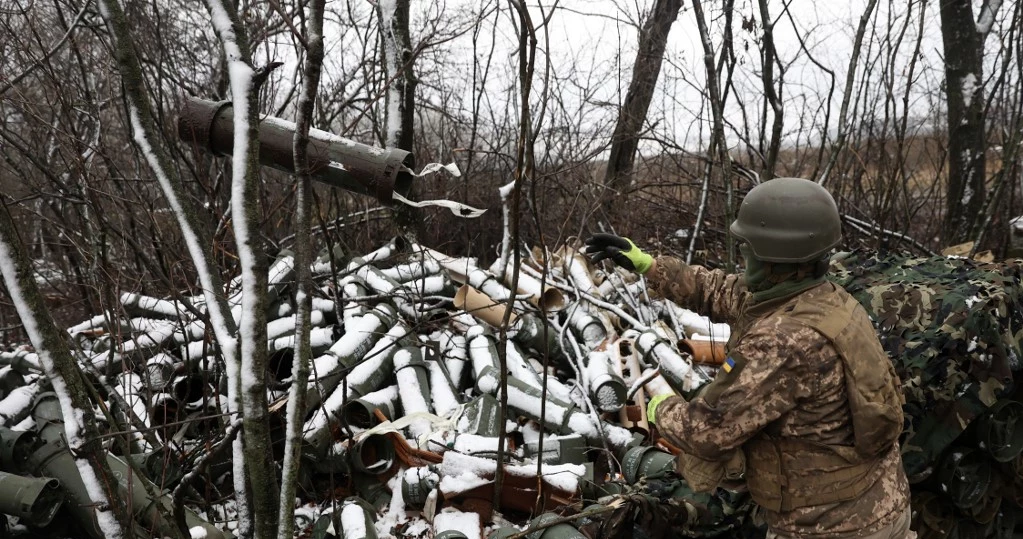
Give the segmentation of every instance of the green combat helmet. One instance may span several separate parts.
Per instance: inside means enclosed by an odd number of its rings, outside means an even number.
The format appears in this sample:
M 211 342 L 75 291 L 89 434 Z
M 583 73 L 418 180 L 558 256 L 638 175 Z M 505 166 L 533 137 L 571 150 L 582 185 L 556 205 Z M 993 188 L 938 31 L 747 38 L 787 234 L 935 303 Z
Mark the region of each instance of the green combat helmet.
M 730 226 L 731 233 L 748 244 L 754 256 L 763 261 L 790 263 L 802 263 L 819 259 L 841 241 L 841 223 L 836 204 L 828 191 L 813 181 L 797 178 L 776 178 L 754 187 L 743 200 L 736 219 Z

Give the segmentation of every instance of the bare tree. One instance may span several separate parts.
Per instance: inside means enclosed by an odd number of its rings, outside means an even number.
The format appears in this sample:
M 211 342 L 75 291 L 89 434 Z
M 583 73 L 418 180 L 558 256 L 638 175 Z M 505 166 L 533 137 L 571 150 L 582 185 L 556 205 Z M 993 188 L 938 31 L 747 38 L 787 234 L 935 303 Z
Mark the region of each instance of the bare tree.
M 761 176 L 765 181 L 774 177 L 779 153 L 782 143 L 782 133 L 784 122 L 784 107 L 781 93 L 784 87 L 784 71 L 776 50 L 773 36 L 775 21 L 772 17 L 766 0 L 759 0 L 760 13 L 763 32 L 761 55 L 761 62 L 763 86 L 765 102 L 762 118 L 761 144 L 760 153 L 765 156 Z M 770 135 L 766 135 L 767 119 L 771 116 L 771 128 Z M 779 71 L 776 83 L 775 76 L 775 68 Z M 782 8 L 788 10 L 787 6 Z
M 869 0 L 867 5 L 860 17 L 853 43 L 852 52 L 846 74 L 845 85 L 839 115 L 837 127 L 837 135 L 834 146 L 820 175 L 816 180 L 823 185 L 827 184 L 831 171 L 846 140 L 847 134 L 847 120 L 850 101 L 855 84 L 855 78 L 859 63 L 864 35 L 877 4 L 877 0 Z
M 410 0 L 384 0 L 377 2 L 377 11 L 380 19 L 381 53 L 386 85 L 384 146 L 413 152 L 416 81 L 413 66 L 414 57 L 409 26 L 410 18 Z M 422 223 L 422 212 L 410 207 L 400 206 L 394 212 L 399 233 L 414 241 L 418 240 L 418 229 Z
M 122 75 L 134 139 L 149 166 L 158 179 L 164 195 L 169 201 L 178 225 L 185 235 L 189 253 L 197 269 L 207 303 L 209 325 L 213 328 L 232 387 L 230 392 L 228 410 L 237 413 L 242 411 L 237 329 L 224 293 L 224 286 L 219 272 L 213 265 L 214 256 L 210 250 L 210 233 L 191 200 L 184 192 L 182 183 L 170 158 L 158 140 L 155 123 L 144 85 L 143 73 L 130 32 L 127 17 L 116 0 L 103 0 L 105 13 L 114 39 L 118 66 Z M 235 443 L 238 455 L 232 462 L 235 488 L 238 495 L 239 529 L 244 532 L 247 528 L 249 499 L 246 481 L 248 470 L 240 436 Z
M 709 157 L 698 216 L 693 229 L 687 261 L 690 261 L 698 233 L 701 218 L 706 202 L 710 184 L 713 158 L 718 158 L 726 195 L 726 221 L 732 221 L 732 161 L 725 136 L 723 112 L 723 100 L 719 82 L 719 75 L 713 46 L 701 0 L 693 0 L 693 6 L 704 52 L 703 56 L 708 84 L 710 107 L 712 111 L 712 139 L 708 151 Z M 727 264 L 729 268 L 734 268 L 735 261 L 734 248 L 730 232 L 726 232 Z M 725 6 L 726 11 L 731 11 L 729 6 Z
M 261 538 L 276 536 L 279 494 L 271 447 L 267 387 L 268 355 L 266 345 L 266 329 L 267 265 L 265 251 L 259 230 L 261 212 L 258 198 L 259 166 L 258 119 L 259 90 L 273 68 L 272 64 L 259 69 L 253 67 L 248 36 L 233 5 L 219 0 L 207 0 L 208 5 L 216 31 L 224 46 L 234 111 L 234 132 L 240 136 L 235 136 L 232 161 L 233 173 L 231 184 L 231 216 L 241 272 L 241 291 L 239 333 L 240 373 L 233 386 L 240 396 L 243 425 L 242 432 L 248 485 L 251 501 L 252 530 L 241 527 L 242 534 Z
M 75 457 L 75 461 L 92 502 L 96 504 L 96 517 L 99 528 L 108 537 L 118 539 L 132 533 L 134 529 L 129 511 L 120 494 L 118 482 L 111 470 L 100 442 L 93 404 L 89 398 L 78 366 L 70 351 L 67 334 L 56 326 L 50 316 L 34 278 L 31 263 L 4 202 L 0 212 L 0 273 L 40 360 L 41 365 L 61 404 L 68 447 Z

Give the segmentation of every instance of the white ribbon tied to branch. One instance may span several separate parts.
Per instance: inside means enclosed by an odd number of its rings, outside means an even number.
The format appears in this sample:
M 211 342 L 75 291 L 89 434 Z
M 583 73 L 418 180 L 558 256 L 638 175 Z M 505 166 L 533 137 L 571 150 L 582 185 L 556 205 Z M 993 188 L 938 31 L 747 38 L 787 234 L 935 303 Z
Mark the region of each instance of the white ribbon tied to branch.
M 476 218 L 481 216 L 486 210 L 472 207 L 465 204 L 445 199 L 441 200 L 428 200 L 416 202 L 408 199 L 395 191 L 392 195 L 394 199 L 406 205 L 419 208 L 426 207 L 439 207 L 448 208 L 454 215 L 464 218 Z M 420 177 L 443 170 L 455 177 L 460 177 L 461 173 L 456 164 L 450 163 L 446 165 L 439 163 L 429 163 L 423 167 L 421 171 L 417 173 L 407 167 L 403 167 L 404 171 L 416 177 Z

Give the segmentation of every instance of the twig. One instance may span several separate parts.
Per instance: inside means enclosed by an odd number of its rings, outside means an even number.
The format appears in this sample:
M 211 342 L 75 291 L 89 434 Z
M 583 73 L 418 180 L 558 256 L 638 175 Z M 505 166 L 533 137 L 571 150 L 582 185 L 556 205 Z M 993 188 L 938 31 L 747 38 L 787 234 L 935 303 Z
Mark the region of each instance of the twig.
M 631 400 L 634 396 L 644 385 L 660 375 L 660 369 L 659 366 L 650 370 L 637 379 L 627 393 L 626 400 Z
M 300 42 L 304 49 L 309 50 L 309 45 L 305 38 L 301 33 L 294 25 L 292 20 L 287 15 L 282 8 L 278 0 L 268 0 L 269 3 L 272 9 L 280 15 L 282 19 L 291 31 L 294 37 Z
M 237 418 L 228 428 L 224 436 L 206 455 L 195 462 L 192 469 L 182 477 L 178 485 L 173 492 L 174 514 L 175 521 L 179 528 L 187 532 L 188 528 L 185 519 L 185 505 L 183 500 L 186 488 L 201 474 L 205 472 L 212 461 L 220 457 L 225 449 L 230 446 L 242 426 L 242 420 Z
M 855 227 L 865 233 L 869 233 L 868 229 L 874 230 L 878 234 L 894 238 L 909 243 L 923 252 L 931 256 L 937 256 L 934 252 L 906 234 L 885 229 L 876 223 L 864 221 L 843 213 L 842 218 Z
M 69 39 L 73 31 L 81 21 L 91 3 L 91 0 L 85 0 L 81 8 L 70 26 L 62 37 L 40 60 L 12 79 L 7 84 L 0 88 L 0 97 L 6 93 L 23 79 L 33 72 L 43 64 L 47 62 L 51 56 L 57 52 Z

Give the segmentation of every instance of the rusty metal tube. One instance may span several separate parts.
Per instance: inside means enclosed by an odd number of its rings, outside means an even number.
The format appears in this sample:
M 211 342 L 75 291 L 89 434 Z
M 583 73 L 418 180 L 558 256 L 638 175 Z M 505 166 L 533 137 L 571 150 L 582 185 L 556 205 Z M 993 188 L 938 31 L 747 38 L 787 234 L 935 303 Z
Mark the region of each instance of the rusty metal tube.
M 406 195 L 414 177 L 405 170 L 414 166 L 414 158 L 411 153 L 398 149 L 382 149 L 355 142 L 320 130 L 311 129 L 309 134 L 308 155 L 312 179 L 356 193 L 372 196 L 383 202 L 390 202 L 394 191 Z M 230 157 L 233 153 L 234 132 L 233 109 L 231 102 L 215 102 L 192 97 L 186 99 L 178 117 L 178 134 L 180 139 L 214 155 Z M 290 173 L 294 172 L 293 145 L 295 126 L 292 122 L 269 116 L 261 119 L 258 135 L 260 164 Z
M 678 346 L 680 351 L 688 353 L 692 356 L 694 362 L 703 364 L 714 365 L 720 365 L 726 360 L 725 342 L 714 340 L 703 340 L 685 339 L 678 342 Z

